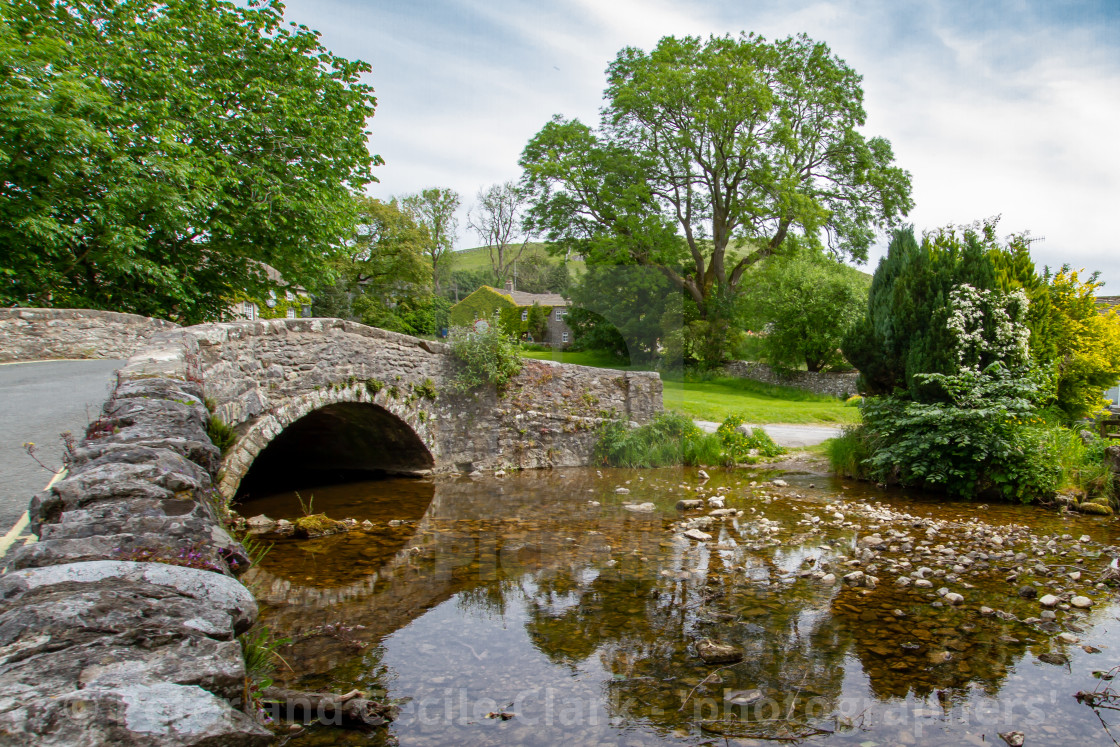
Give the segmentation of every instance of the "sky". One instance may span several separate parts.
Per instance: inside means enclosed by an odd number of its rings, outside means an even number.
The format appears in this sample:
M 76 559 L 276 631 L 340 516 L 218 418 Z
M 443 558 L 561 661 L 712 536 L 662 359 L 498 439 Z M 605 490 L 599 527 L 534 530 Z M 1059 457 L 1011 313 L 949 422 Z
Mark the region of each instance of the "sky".
M 1035 265 L 1100 271 L 1106 285 L 1097 293 L 1120 296 L 1120 141 L 1120 0 L 387 0 L 289 0 L 285 17 L 321 32 L 323 44 L 335 54 L 368 62 L 379 105 L 370 124 L 370 149 L 385 159 L 369 192 L 382 200 L 434 186 L 451 187 L 463 196 L 458 249 L 479 245 L 464 220 L 481 187 L 519 178 L 518 158 L 527 141 L 555 114 L 597 124 L 608 63 L 627 45 L 650 51 L 663 36 L 709 36 L 754 31 L 771 40 L 802 33 L 823 42 L 862 77 L 867 119 L 863 134 L 889 139 L 898 165 L 911 173 L 915 207 L 907 218 L 919 232 L 950 224 L 965 224 L 998 215 L 1000 235 L 1030 231 Z M 885 245 L 879 244 L 865 270 L 872 271 Z

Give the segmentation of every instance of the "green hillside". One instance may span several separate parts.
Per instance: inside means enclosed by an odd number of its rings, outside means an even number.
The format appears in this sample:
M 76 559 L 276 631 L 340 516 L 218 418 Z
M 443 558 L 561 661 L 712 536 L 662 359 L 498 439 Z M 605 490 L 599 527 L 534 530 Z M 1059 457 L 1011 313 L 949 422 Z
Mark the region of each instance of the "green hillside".
M 489 269 L 490 265 L 490 260 L 488 248 L 483 246 L 453 252 L 451 260 L 451 269 L 472 271 Z M 533 242 L 526 247 L 524 256 L 537 253 L 547 256 L 547 250 L 548 244 L 543 242 Z M 568 261 L 568 268 L 572 276 L 578 276 L 584 273 L 585 266 L 582 259 L 573 259 Z M 559 264 L 563 259 L 556 257 L 548 257 L 553 263 Z

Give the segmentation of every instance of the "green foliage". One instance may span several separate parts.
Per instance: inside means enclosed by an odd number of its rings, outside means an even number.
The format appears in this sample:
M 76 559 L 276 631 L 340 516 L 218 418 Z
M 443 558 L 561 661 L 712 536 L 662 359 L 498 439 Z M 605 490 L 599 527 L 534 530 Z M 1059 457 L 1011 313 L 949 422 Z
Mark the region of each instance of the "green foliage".
M 355 198 L 356 219 L 343 255 L 333 263 L 334 287 L 325 294 L 317 313 L 355 320 L 367 325 L 410 334 L 434 334 L 431 293 L 431 271 L 424 256 L 424 248 L 429 241 L 427 230 L 417 224 L 393 202 L 386 203 L 363 195 Z
M 722 451 L 719 437 L 714 434 L 705 434 L 686 416 L 670 413 L 662 413 L 646 424 L 632 429 L 623 421 L 608 421 L 601 426 L 594 453 L 595 461 L 605 465 L 628 467 L 653 467 L 685 464 L 694 465 L 720 463 Z
M 750 328 L 762 333 L 759 338 L 765 359 L 771 366 L 781 369 L 798 369 L 803 365 L 810 371 L 827 371 L 843 365 L 844 361 L 839 349 L 845 335 L 866 310 L 870 279 L 866 275 L 819 252 L 809 250 L 770 259 L 752 278 L 752 286 L 745 302 Z
M 1031 350 L 1039 362 L 1053 368 L 1056 378 L 1056 405 L 1067 423 L 1095 414 L 1104 408 L 1105 402 L 1102 393 L 1120 380 L 1120 311 L 1113 309 L 1102 314 L 1095 301 L 1094 294 L 1101 285 L 1094 273 L 1087 282 L 1080 280 L 1077 272 L 1064 265 L 1056 274 L 1046 272 L 1042 282 L 1033 294 Z
M 220 318 L 234 292 L 262 299 L 273 286 L 261 263 L 272 265 L 288 282 L 310 286 L 352 226 L 352 192 L 371 180 L 371 166 L 381 161 L 367 152 L 365 124 L 375 105 L 371 87 L 360 80 L 370 66 L 332 55 L 309 28 L 285 24 L 280 2 L 237 4 L 215 0 L 93 0 L 81 3 L 0 0 L 0 247 L 0 304 L 112 309 L 194 323 Z
M 754 428 L 749 436 L 738 430 L 744 420 L 739 416 L 728 417 L 714 434 L 703 433 L 689 417 L 674 413 L 662 413 L 646 424 L 632 429 L 620 421 L 609 421 L 601 427 L 594 453 L 595 460 L 606 465 L 628 467 L 651 467 L 681 465 L 706 465 L 747 463 L 784 453 L 762 429 Z
M 945 228 L 926 235 L 919 245 L 911 227 L 895 231 L 886 256 L 881 260 L 871 283 L 866 314 L 856 324 L 843 343 L 844 356 L 860 371 L 865 390 L 871 394 L 890 394 L 897 389 L 909 390 L 912 396 L 921 396 L 913 378 L 918 374 L 955 372 L 959 365 L 954 349 L 955 343 L 948 324 L 950 293 L 965 284 L 981 292 L 997 289 L 994 265 L 991 256 L 1007 250 L 996 242 L 994 221 L 959 229 Z M 983 369 L 996 359 L 982 353 L 974 363 Z
M 484 286 L 479 288 L 462 300 L 451 307 L 450 312 L 450 323 L 456 327 L 466 327 L 472 325 L 475 320 L 483 319 L 492 324 L 497 323 L 497 316 L 494 312 L 503 309 L 517 309 L 516 305 L 511 297 L 489 286 Z
M 1062 437 L 1057 440 L 1060 451 L 1059 462 L 1062 468 L 1061 487 L 1074 489 L 1092 501 L 1104 504 L 1115 503 L 1117 498 L 1117 475 L 1112 471 L 1111 464 L 1106 454 L 1106 450 L 1110 444 L 1109 440 L 1084 431 L 1080 434 L 1063 429 Z
M 453 260 L 453 247 L 458 228 L 458 223 L 455 213 L 461 203 L 460 195 L 453 189 L 436 187 L 423 190 L 418 193 L 405 196 L 400 201 L 401 207 L 414 221 L 417 225 L 426 229 L 428 236 L 424 249 L 432 269 L 432 283 L 438 292 L 443 283 Z
M 954 375 L 918 374 L 946 394 L 945 400 L 926 403 L 899 397 L 868 398 L 863 407 L 863 419 L 872 452 L 865 463 L 872 479 L 921 487 L 967 498 L 989 495 L 1026 502 L 1053 494 L 1060 484 L 1061 474 L 1056 430 L 1038 416 L 1036 405 L 1045 392 L 1045 380 L 1036 374 L 1017 374 L 996 363 L 981 372 L 967 368 Z
M 238 436 L 234 428 L 224 422 L 219 418 L 211 414 L 207 420 L 206 426 L 208 435 L 213 444 L 218 448 L 224 457 L 230 449 L 236 443 Z
M 535 303 L 530 307 L 508 307 L 499 309 L 499 324 L 505 333 L 513 339 L 522 339 L 525 335 L 529 335 L 535 340 L 544 340 L 547 335 L 549 317 L 553 307 L 543 306 Z
M 520 372 L 522 363 L 516 342 L 495 326 L 482 331 L 453 326 L 450 336 L 451 350 L 462 365 L 452 385 L 462 393 L 489 384 L 502 392 L 512 378 Z
M 292 642 L 290 638 L 275 638 L 267 626 L 258 623 L 239 637 L 245 663 L 246 676 L 251 694 L 258 694 L 272 685 L 272 676 L 276 671 L 277 661 L 287 664 L 278 652 L 280 648 Z
M 857 425 L 844 427 L 841 435 L 825 442 L 826 453 L 833 471 L 839 476 L 857 479 L 867 479 L 869 476 L 866 464 L 871 452 L 869 441 L 869 433 L 867 429 Z
M 772 457 L 785 453 L 784 449 L 776 445 L 766 432 L 760 428 L 753 428 L 749 436 L 740 430 L 746 419 L 739 415 L 731 415 L 726 418 L 716 431 L 723 449 L 724 461 L 729 464 L 756 462 L 758 457 Z
M 609 67 L 601 125 L 597 131 L 576 120 L 552 119 L 527 144 L 520 161 L 534 198 L 529 224 L 555 242 L 554 251 L 578 250 L 592 264 L 634 264 L 655 268 L 696 305 L 701 320 L 709 318 L 711 300 L 721 294 L 736 295 L 747 268 L 768 256 L 785 251 L 789 236 L 815 248 L 826 234 L 837 252 L 864 258 L 877 226 L 890 224 L 912 207 L 909 174 L 895 166 L 889 142 L 880 138 L 866 139 L 859 131 L 865 120 L 859 76 L 822 44 L 802 35 L 770 43 L 757 35 L 663 38 L 649 54 L 634 48 L 623 49 Z

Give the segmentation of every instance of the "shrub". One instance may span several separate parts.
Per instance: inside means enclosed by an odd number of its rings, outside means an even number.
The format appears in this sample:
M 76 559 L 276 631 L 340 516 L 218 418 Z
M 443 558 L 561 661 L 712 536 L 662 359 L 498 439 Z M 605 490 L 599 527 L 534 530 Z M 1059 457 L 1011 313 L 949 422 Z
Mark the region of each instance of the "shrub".
M 722 450 L 718 436 L 704 433 L 686 416 L 672 413 L 662 413 L 645 425 L 632 429 L 623 421 L 609 421 L 602 426 L 594 453 L 595 461 L 606 465 L 628 467 L 653 467 L 686 464 L 715 464 L 720 462 Z
M 595 451 L 595 461 L 612 466 L 635 467 L 656 467 L 660 466 L 732 464 L 755 461 L 761 457 L 775 456 L 785 451 L 777 446 L 762 429 L 756 428 L 748 435 L 738 430 L 744 420 L 738 416 L 729 416 L 714 434 L 703 433 L 687 416 L 664 412 L 645 425 L 631 429 L 624 422 L 612 421 L 603 425 Z
M 855 479 L 867 479 L 868 473 L 866 462 L 871 453 L 868 430 L 863 426 L 850 426 L 843 429 L 841 436 L 828 440 L 825 445 L 827 455 L 833 471 L 840 476 Z
M 785 450 L 775 444 L 766 432 L 760 428 L 754 428 L 749 436 L 740 430 L 745 418 L 737 415 L 731 415 L 725 419 L 716 432 L 723 450 L 723 459 L 725 463 L 731 464 L 755 461 L 759 457 L 772 457 L 782 454 Z
M 870 398 L 862 409 L 872 454 L 864 461 L 872 479 L 937 490 L 966 498 L 988 493 L 1025 502 L 1054 493 L 1061 479 L 1059 431 L 1037 415 L 1032 402 L 1041 387 L 1037 378 L 1023 378 L 995 363 L 982 373 L 968 368 L 955 375 L 917 374 L 918 383 L 943 389 L 949 400 L 930 403 L 911 401 L 901 397 Z
M 500 393 L 510 380 L 520 372 L 522 365 L 516 342 L 497 328 L 491 327 L 484 330 L 456 327 L 451 330 L 451 350 L 462 365 L 453 383 L 454 388 L 464 392 L 489 384 L 493 384 Z
M 1058 440 L 1059 458 L 1062 469 L 1061 484 L 1063 488 L 1075 488 L 1094 502 L 1105 504 L 1113 502 L 1116 496 L 1116 476 L 1112 469 L 1105 452 L 1110 442 L 1086 430 L 1080 434 L 1062 429 L 1063 437 Z

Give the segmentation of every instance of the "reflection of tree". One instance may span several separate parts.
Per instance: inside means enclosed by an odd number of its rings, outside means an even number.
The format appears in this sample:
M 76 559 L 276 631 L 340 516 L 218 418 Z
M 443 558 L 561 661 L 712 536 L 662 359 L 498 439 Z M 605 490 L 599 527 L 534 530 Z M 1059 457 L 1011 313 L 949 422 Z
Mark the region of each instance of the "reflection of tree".
M 989 695 L 997 694 L 1014 662 L 1025 654 L 1031 631 L 1020 623 L 995 617 L 972 618 L 963 610 L 947 606 L 939 609 L 929 606 L 929 600 L 912 592 L 891 587 L 881 587 L 867 596 L 857 595 L 857 590 L 843 589 L 834 599 L 831 617 L 827 624 L 830 634 L 848 637 L 868 676 L 872 693 L 880 699 L 914 697 L 925 698 L 937 690 L 940 701 L 947 704 L 965 695 L 973 683 L 980 684 Z M 901 610 L 905 616 L 897 617 L 894 610 Z
M 636 558 L 626 558 L 616 567 L 603 569 L 588 583 L 579 583 L 578 571 L 570 568 L 545 580 L 527 600 L 529 638 L 551 661 L 571 666 L 595 655 L 611 675 L 609 707 L 615 715 L 649 721 L 666 730 L 680 726 L 682 701 L 695 689 L 686 718 L 767 720 L 766 729 L 776 729 L 788 721 L 829 715 L 840 693 L 843 677 L 842 661 L 850 645 L 847 641 L 819 639 L 801 631 L 815 614 L 824 616 L 821 601 L 793 588 L 764 586 L 744 578 L 743 562 L 765 565 L 776 580 L 781 566 L 772 556 L 712 549 L 706 546 L 686 545 L 670 556 L 669 576 L 654 574 Z M 737 646 L 745 655 L 743 662 L 723 669 L 710 682 L 705 679 L 723 665 L 706 664 L 697 658 L 691 644 L 703 637 Z M 724 700 L 725 692 L 755 690 L 762 692 L 762 700 L 748 707 Z M 611 543 L 626 543 L 614 536 Z

